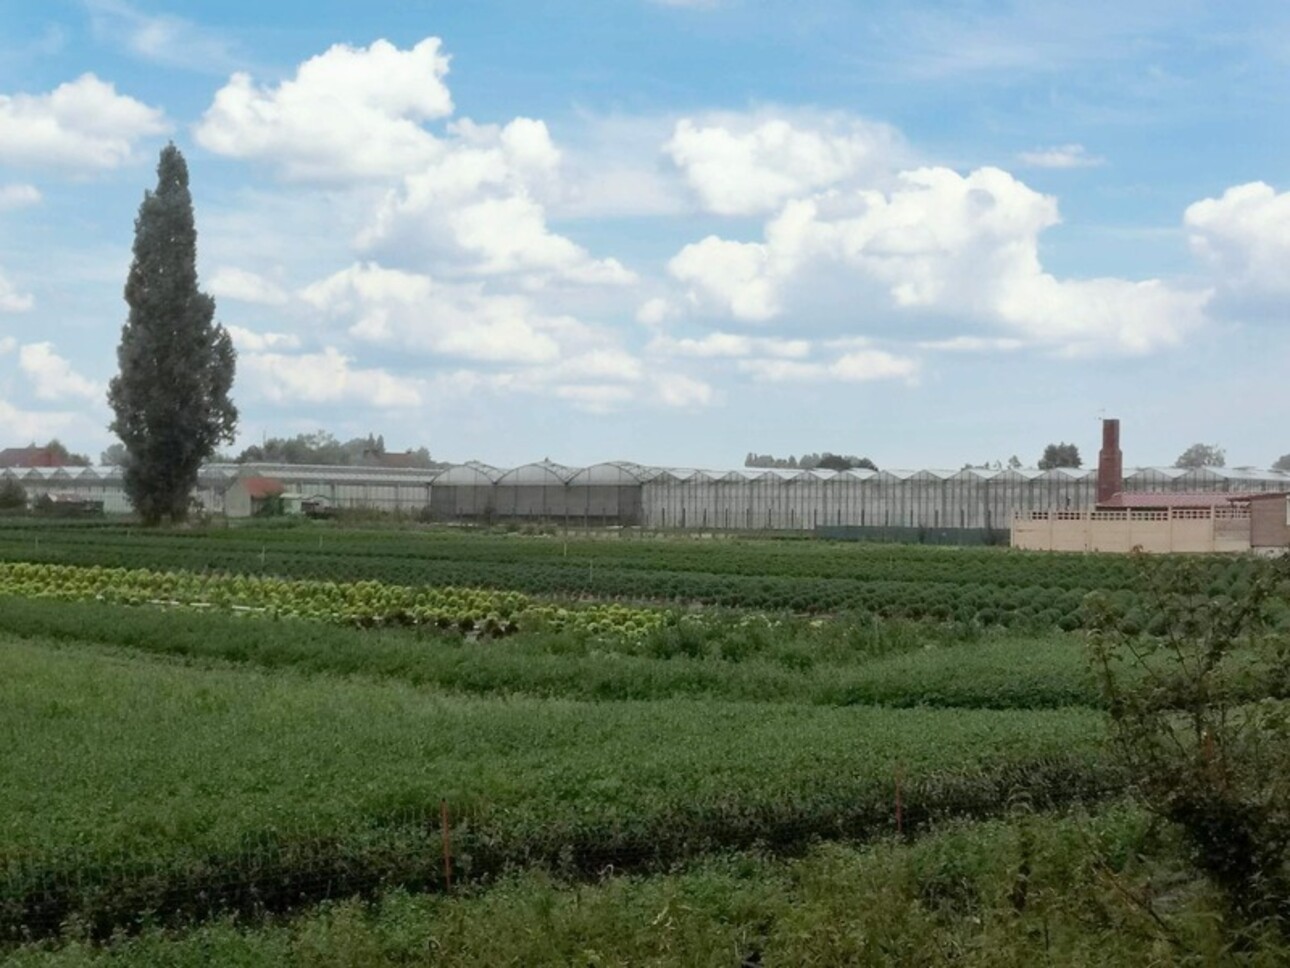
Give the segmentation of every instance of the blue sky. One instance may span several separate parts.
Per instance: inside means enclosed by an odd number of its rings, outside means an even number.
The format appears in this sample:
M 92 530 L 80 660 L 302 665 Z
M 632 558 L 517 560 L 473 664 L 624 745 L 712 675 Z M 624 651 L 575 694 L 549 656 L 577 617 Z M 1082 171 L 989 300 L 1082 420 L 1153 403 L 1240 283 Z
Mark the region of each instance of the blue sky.
M 239 348 L 240 443 L 322 428 L 344 437 L 380 431 L 392 447 L 428 446 L 437 457 L 508 464 L 545 457 L 576 464 L 611 458 L 714 467 L 740 464 L 746 451 L 866 453 L 884 467 L 950 467 L 1015 455 L 1032 465 L 1047 441 L 1072 440 L 1093 458 L 1101 414 L 1123 419 L 1127 464 L 1167 463 L 1197 440 L 1224 445 L 1231 465 L 1267 466 L 1290 449 L 1290 328 L 1290 7 L 1275 2 L 899 3 L 605 0 L 601 2 L 196 3 L 57 0 L 0 3 L 0 436 L 6 444 L 54 436 L 95 455 L 110 442 L 104 389 L 114 370 L 134 217 L 161 147 L 172 138 L 190 161 L 202 279 Z

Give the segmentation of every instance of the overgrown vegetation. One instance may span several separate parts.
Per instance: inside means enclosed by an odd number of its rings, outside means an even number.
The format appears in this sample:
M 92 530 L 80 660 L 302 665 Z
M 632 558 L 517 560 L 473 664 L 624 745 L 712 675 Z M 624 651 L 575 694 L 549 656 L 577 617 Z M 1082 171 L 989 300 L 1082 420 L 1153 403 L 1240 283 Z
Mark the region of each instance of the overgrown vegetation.
M 1290 590 L 1290 559 L 1258 563 L 1237 595 L 1213 594 L 1204 571 L 1190 560 L 1144 560 L 1140 562 L 1146 586 L 1143 605 L 1150 617 L 1145 636 L 1112 601 L 1097 596 L 1090 604 L 1093 617 L 1092 654 L 1110 714 L 1113 749 L 1133 780 L 1135 792 L 1150 811 L 1184 831 L 1192 861 L 1222 890 L 1232 911 L 1250 924 L 1273 924 L 1290 935 L 1290 711 L 1285 687 L 1290 679 L 1290 637 L 1272 623 L 1273 606 L 1283 604 Z M 1243 676 L 1228 674 L 1235 655 L 1242 656 Z

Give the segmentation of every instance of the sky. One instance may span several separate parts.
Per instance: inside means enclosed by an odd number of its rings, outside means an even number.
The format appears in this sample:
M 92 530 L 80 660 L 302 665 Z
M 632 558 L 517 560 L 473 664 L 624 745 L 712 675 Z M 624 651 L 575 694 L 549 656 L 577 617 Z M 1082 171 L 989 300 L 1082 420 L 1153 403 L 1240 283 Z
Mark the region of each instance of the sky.
M 1290 6 L 1282 2 L 900 0 L 597 0 L 159 3 L 154 0 L 0 0 L 0 447 L 56 438 L 94 457 L 113 440 L 104 390 L 115 372 L 135 216 L 165 143 L 176 143 L 190 166 L 201 278 L 237 348 L 238 449 L 266 437 L 325 430 L 342 439 L 380 432 L 391 450 L 426 446 L 437 459 L 510 465 L 546 458 L 574 465 L 612 459 L 715 468 L 741 465 L 747 452 L 866 454 L 884 468 L 949 468 L 1017 457 L 1033 466 L 1047 442 L 1072 441 L 1094 461 L 1104 415 L 1121 418 L 1126 465 L 1169 464 L 1195 441 L 1222 445 L 1230 466 L 1266 467 L 1290 449 Z

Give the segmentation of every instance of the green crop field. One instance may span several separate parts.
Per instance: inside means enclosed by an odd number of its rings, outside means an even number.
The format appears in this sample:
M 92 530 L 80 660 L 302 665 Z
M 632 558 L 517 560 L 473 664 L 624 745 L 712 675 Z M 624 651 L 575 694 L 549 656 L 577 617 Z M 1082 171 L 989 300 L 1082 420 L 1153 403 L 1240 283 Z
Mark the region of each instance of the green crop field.
M 937 936 L 975 965 L 992 949 L 1019 965 L 1035 954 L 1042 910 L 1062 952 L 1094 961 L 1109 929 L 1094 925 L 1103 898 L 1076 845 L 1098 839 L 1116 878 L 1144 877 L 1162 835 L 1119 801 L 1128 781 L 1105 749 L 1105 711 L 1085 660 L 1083 596 L 1103 589 L 1133 609 L 1139 589 L 1125 559 L 786 541 L 590 539 L 416 531 L 346 531 L 329 525 L 149 533 L 116 525 L 35 525 L 14 520 L 0 526 L 0 953 L 20 964 L 375 963 L 725 964 L 859 961 L 864 932 L 914 964 Z M 1239 595 L 1251 564 L 1217 558 L 1202 564 L 1214 595 Z M 1029 912 L 1008 922 L 1001 898 L 1014 888 L 1019 864 L 1034 871 Z M 1204 924 L 1213 899 L 1195 894 L 1185 901 Z M 890 900 L 878 904 L 874 878 L 892 879 Z

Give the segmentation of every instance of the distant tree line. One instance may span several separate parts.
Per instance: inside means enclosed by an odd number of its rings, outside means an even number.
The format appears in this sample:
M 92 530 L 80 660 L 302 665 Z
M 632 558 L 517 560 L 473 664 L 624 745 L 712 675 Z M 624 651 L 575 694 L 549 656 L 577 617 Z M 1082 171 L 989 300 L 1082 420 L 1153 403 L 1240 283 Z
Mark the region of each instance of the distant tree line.
M 749 452 L 746 457 L 744 467 L 756 468 L 826 469 L 835 470 L 845 470 L 855 468 L 878 470 L 877 466 L 870 458 L 853 455 L 841 455 L 826 451 L 821 454 L 817 453 L 804 454 L 799 458 L 791 455 L 785 458 L 778 458 L 768 454 L 764 455 Z
M 427 447 L 392 453 L 387 451 L 383 435 L 370 435 L 342 442 L 329 433 L 321 430 L 310 434 L 302 434 L 289 438 L 269 438 L 261 444 L 249 446 L 233 459 L 239 463 L 261 462 L 295 464 L 315 464 L 341 466 L 366 466 L 389 465 L 397 461 L 398 466 L 431 469 L 445 465 L 433 460 Z

